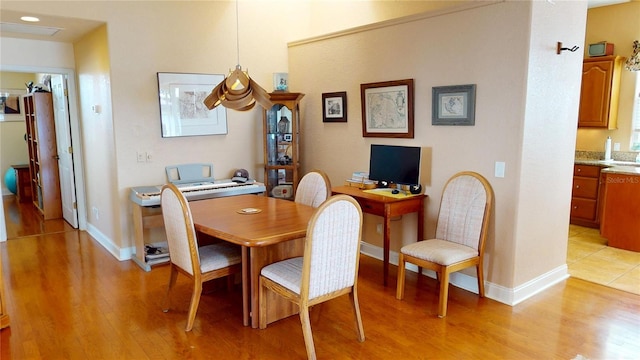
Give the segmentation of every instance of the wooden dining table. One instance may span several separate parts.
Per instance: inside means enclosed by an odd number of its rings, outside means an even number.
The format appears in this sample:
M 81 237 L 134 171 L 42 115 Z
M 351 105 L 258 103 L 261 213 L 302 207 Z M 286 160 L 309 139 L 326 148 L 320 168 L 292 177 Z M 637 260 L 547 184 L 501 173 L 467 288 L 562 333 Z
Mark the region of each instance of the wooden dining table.
M 309 221 L 316 209 L 312 207 L 287 200 L 257 195 L 242 195 L 189 202 L 196 231 L 232 243 L 241 245 L 242 251 L 243 324 L 258 328 L 259 314 L 259 278 L 262 267 L 277 261 L 297 256 L 303 256 L 304 242 Z M 267 322 L 270 323 L 297 313 L 298 309 L 296 305 L 273 293 L 267 293 Z

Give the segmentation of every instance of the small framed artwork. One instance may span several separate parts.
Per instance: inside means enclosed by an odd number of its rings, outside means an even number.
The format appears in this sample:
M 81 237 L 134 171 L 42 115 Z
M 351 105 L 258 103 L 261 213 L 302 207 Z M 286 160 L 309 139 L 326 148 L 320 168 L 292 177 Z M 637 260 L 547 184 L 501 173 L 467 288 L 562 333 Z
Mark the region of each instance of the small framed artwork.
M 322 96 L 323 122 L 347 122 L 347 109 L 346 92 L 335 92 L 331 93 L 323 93 Z
M 173 137 L 227 134 L 227 125 L 226 108 L 220 106 L 210 110 L 204 105 L 204 100 L 219 83 L 224 80 L 224 75 L 214 74 L 163 73 L 162 73 L 157 73 L 158 81 L 158 88 L 160 108 L 162 137 Z
M 24 121 L 25 119 L 24 112 L 21 95 L 25 95 L 26 91 L 21 89 L 0 89 L 0 121 Z
M 437 87 L 432 87 L 432 125 L 472 126 L 475 125 L 475 106 L 476 84 L 470 84 L 468 85 L 461 85 Z
M 414 107 L 413 103 L 414 91 L 414 86 L 413 79 L 400 80 L 374 83 L 361 84 L 361 94 L 363 137 L 409 138 L 414 138 Z

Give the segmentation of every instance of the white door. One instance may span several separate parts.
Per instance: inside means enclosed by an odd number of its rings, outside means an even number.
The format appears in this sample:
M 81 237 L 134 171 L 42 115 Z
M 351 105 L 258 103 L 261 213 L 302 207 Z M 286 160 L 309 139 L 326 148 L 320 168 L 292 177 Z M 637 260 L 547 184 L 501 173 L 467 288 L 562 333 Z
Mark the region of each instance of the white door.
M 78 228 L 78 217 L 76 203 L 75 183 L 73 163 L 73 152 L 70 128 L 69 110 L 67 96 L 66 75 L 58 74 L 51 74 L 51 88 L 53 99 L 56 139 L 57 137 L 57 150 L 59 158 L 58 162 L 62 202 L 63 218 L 71 225 L 75 228 Z

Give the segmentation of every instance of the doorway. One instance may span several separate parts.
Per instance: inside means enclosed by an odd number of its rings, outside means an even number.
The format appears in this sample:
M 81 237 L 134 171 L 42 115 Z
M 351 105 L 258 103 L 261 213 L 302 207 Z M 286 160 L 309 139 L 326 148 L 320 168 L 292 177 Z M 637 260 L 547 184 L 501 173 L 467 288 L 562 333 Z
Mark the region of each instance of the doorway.
M 4 66 L 0 65 L 0 71 L 5 72 L 44 74 L 52 74 L 56 79 L 55 86 L 58 87 L 59 94 L 65 92 L 63 88 L 66 84 L 68 104 L 59 106 L 55 111 L 61 114 L 60 116 L 70 120 L 60 121 L 60 126 L 68 125 L 67 129 L 62 130 L 61 135 L 57 135 L 58 149 L 60 154 L 67 153 L 65 169 L 66 173 L 61 175 L 61 192 L 66 192 L 66 202 L 67 212 L 70 207 L 73 212 L 70 223 L 80 230 L 86 230 L 87 225 L 86 208 L 86 202 L 84 188 L 83 169 L 80 128 L 79 122 L 75 74 L 72 69 L 38 67 Z M 0 220 L 0 236 L 0 241 L 4 241 L 7 233 L 4 215 Z M 57 134 L 59 126 L 56 122 Z M 7 211 L 3 207 L 3 212 Z

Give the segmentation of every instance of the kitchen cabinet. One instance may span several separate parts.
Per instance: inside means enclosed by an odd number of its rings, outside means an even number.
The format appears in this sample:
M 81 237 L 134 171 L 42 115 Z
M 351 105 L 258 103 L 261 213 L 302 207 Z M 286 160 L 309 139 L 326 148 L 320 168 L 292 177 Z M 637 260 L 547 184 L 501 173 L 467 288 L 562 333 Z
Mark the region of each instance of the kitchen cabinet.
M 608 246 L 639 252 L 640 252 L 640 213 L 640 172 L 634 175 L 629 173 L 608 173 L 604 172 L 604 206 L 602 219 L 600 229 L 601 235 L 608 240 Z
M 578 123 L 578 127 L 617 129 L 617 122 L 620 81 L 622 65 L 624 58 L 619 56 L 607 56 L 585 59 L 583 63 L 582 79 Z
M 601 179 L 601 167 L 596 165 L 582 165 L 576 164 L 574 167 L 574 172 L 572 194 L 571 202 L 570 223 L 577 225 L 594 228 L 599 228 L 599 215 L 601 212 L 601 193 L 600 189 Z

